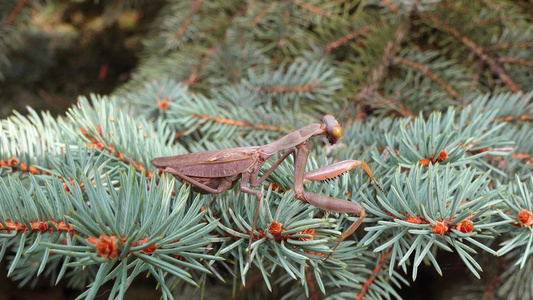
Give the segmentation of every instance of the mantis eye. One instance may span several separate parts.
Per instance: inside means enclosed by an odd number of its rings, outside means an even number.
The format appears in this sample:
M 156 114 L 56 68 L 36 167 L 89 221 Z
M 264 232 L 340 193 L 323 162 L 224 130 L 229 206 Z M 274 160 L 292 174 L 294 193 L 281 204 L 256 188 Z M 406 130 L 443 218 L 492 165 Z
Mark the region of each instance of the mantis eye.
M 339 139 L 341 136 L 342 138 L 342 130 L 340 126 L 338 125 L 336 126 L 335 126 L 331 133 L 334 138 Z
M 324 124 L 326 128 L 326 133 L 329 141 L 332 145 L 336 143 L 338 139 L 342 136 L 342 130 L 337 120 L 331 115 L 325 115 L 323 119 Z

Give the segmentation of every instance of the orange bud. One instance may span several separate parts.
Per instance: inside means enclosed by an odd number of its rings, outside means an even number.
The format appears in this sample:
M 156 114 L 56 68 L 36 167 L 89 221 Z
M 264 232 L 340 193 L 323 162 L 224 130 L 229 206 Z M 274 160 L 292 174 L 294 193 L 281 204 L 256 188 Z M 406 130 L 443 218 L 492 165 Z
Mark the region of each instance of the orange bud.
M 420 159 L 418 163 L 421 164 L 421 165 L 426 167 L 430 165 L 431 163 L 431 161 L 430 160 L 426 158 L 421 158 L 423 159 Z
M 157 105 L 160 110 L 165 110 L 169 109 L 170 106 L 168 100 L 163 100 L 159 101 Z
M 436 221 L 436 223 L 430 225 L 434 227 L 432 231 L 431 232 L 442 236 L 447 232 L 449 231 L 449 227 L 448 222 L 444 220 L 439 220 L 441 221 Z
M 518 214 L 516 218 L 520 225 L 520 226 L 524 227 L 525 226 L 529 226 L 533 225 L 533 214 L 529 211 L 526 209 L 522 209 Z
M 86 238 L 85 240 L 90 243 L 95 245 L 97 255 L 105 259 L 113 259 L 119 257 L 118 243 L 117 245 L 118 238 L 115 236 L 100 235 L 100 238 L 92 237 Z M 121 239 L 122 243 L 126 242 L 123 236 Z
M 284 224 L 274 221 L 270 224 L 269 228 L 269 232 L 273 235 L 275 239 L 277 239 L 281 238 L 282 232 L 285 230 L 280 226 Z
M 445 160 L 449 157 L 448 152 L 446 150 L 442 150 L 439 154 L 436 161 L 441 162 Z
M 153 254 L 157 248 L 154 244 L 140 251 L 141 253 L 148 254 Z M 149 242 L 150 240 L 150 239 L 146 237 L 146 238 L 139 240 L 133 245 L 136 246 L 140 246 L 145 244 Z
M 95 237 L 88 237 L 90 238 L 86 238 L 85 240 L 90 243 L 92 244 L 96 244 L 97 243 L 99 239 Z
M 405 221 L 410 223 L 417 224 L 422 224 L 427 223 L 419 216 L 409 216 Z
M 30 166 L 28 171 L 32 174 L 34 175 L 39 174 L 39 173 L 38 169 L 34 166 L 32 166 L 34 165 Z
M 315 231 L 315 229 L 306 229 L 306 230 L 299 232 L 295 233 L 298 234 L 302 234 L 311 235 L 311 237 L 299 237 L 298 240 L 303 241 L 309 241 L 314 239 Z
M 463 233 L 471 233 L 473 230 L 474 232 L 474 226 L 472 221 L 468 219 L 466 219 L 461 221 L 455 225 L 455 229 Z

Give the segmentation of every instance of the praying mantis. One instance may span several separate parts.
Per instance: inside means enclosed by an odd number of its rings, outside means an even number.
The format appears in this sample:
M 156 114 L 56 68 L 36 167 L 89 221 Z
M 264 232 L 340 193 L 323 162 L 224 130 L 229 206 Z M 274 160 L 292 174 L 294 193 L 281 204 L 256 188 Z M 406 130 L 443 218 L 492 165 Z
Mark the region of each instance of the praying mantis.
M 309 140 L 315 136 L 326 135 L 330 144 L 335 144 L 342 135 L 342 130 L 337 120 L 331 115 L 324 115 L 322 124 L 311 124 L 288 134 L 271 143 L 260 146 L 241 147 L 154 158 L 151 162 L 154 166 L 163 172 L 171 174 L 181 181 L 190 185 L 193 191 L 206 194 L 219 194 L 234 187 L 240 179 L 240 191 L 257 197 L 257 203 L 248 248 L 249 260 L 251 264 L 251 247 L 255 231 L 262 196 L 262 192 L 252 189 L 261 185 L 278 166 L 290 155 L 294 154 L 294 190 L 295 198 L 326 211 L 355 214 L 359 218 L 341 234 L 338 242 L 323 262 L 328 259 L 342 241 L 353 233 L 362 223 L 366 215 L 364 208 L 358 203 L 304 191 L 304 184 L 313 181 L 323 181 L 334 178 L 352 169 L 362 166 L 372 181 L 379 187 L 370 168 L 365 162 L 358 160 L 346 160 L 305 173 L 305 168 L 310 150 Z M 274 155 L 286 151 L 259 179 L 259 172 L 267 160 Z

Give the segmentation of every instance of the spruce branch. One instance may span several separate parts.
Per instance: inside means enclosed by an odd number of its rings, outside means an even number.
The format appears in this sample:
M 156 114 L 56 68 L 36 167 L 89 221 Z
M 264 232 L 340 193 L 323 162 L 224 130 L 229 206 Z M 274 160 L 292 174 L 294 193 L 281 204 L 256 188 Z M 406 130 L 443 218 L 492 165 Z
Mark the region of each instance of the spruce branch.
M 393 286 L 399 288 L 404 285 L 408 285 L 408 283 L 398 272 L 394 271 L 390 277 L 387 270 L 388 264 L 389 253 L 379 255 L 362 248 L 356 248 L 357 257 L 348 261 L 346 269 L 356 277 L 351 276 L 342 280 L 335 280 L 335 278 L 325 276 L 316 269 L 314 272 L 309 268 L 305 270 L 307 277 L 304 285 L 294 286 L 285 298 L 296 299 L 306 299 L 316 297 L 323 297 L 321 289 L 327 290 L 326 299 L 362 299 L 370 297 L 372 299 L 397 299 L 401 298 Z M 353 248 L 345 248 L 337 250 L 354 252 Z M 283 280 L 284 285 L 288 283 L 288 280 Z
M 137 175 L 131 167 L 127 174 L 122 173 L 118 182 L 114 184 L 109 176 L 101 179 L 96 175 L 94 186 L 88 178 L 81 178 L 80 182 L 85 183 L 83 190 L 77 182 L 66 191 L 61 180 L 56 177 L 49 178 L 44 186 L 32 178 L 30 187 L 35 193 L 16 194 L 8 192 L 15 188 L 26 191 L 21 182 L 12 178 L 0 179 L 0 192 L 5 199 L 2 211 L 2 229 L 16 234 L 3 235 L 3 248 L 12 246 L 14 242 L 19 245 L 11 262 L 10 273 L 22 278 L 33 277 L 36 270 L 27 266 L 41 264 L 38 275 L 51 256 L 63 256 L 62 269 L 71 268 L 78 270 L 85 268 L 98 269 L 94 283 L 79 297 L 92 299 L 105 282 L 113 280 L 114 285 L 110 298 L 123 295 L 129 283 L 141 272 L 151 271 L 163 287 L 165 298 L 173 297 L 161 271 L 196 286 L 187 270 L 209 272 L 202 262 L 222 259 L 208 253 L 207 245 L 211 242 L 208 234 L 217 226 L 216 222 L 207 224 L 201 222 L 203 214 L 199 213 L 203 203 L 197 196 L 193 204 L 187 204 L 188 189 L 180 189 L 175 197 L 176 201 L 171 201 L 174 181 L 162 177 L 156 186 L 155 181 L 148 182 L 146 177 Z M 57 274 L 56 282 L 66 275 L 64 271 Z M 32 225 L 41 222 L 42 226 L 36 227 Z M 9 226 L 18 221 L 18 226 Z M 50 235 L 42 234 L 49 230 Z M 121 187 L 115 190 L 114 185 Z
M 426 166 L 437 163 L 448 163 L 452 166 L 475 165 L 482 165 L 489 167 L 485 162 L 474 158 L 487 155 L 508 155 L 513 143 L 502 136 L 493 135 L 505 124 L 490 124 L 497 112 L 493 111 L 472 113 L 472 106 L 463 110 L 455 122 L 455 110 L 450 108 L 446 114 L 432 113 L 426 122 L 421 115 L 412 122 L 408 120 L 401 120 L 399 134 L 384 134 L 387 142 L 386 154 L 382 156 L 387 158 L 384 162 L 391 166 L 398 165 L 404 168 L 410 169 L 412 165 L 417 163 L 421 165 Z
M 533 223 L 532 205 L 530 200 L 532 197 L 530 190 L 532 189 L 533 181 L 532 177 L 529 178 L 529 184 L 520 181 L 517 175 L 514 184 L 509 185 L 509 194 L 511 195 L 511 199 L 504 199 L 508 209 L 507 213 L 501 215 L 508 221 L 508 226 L 520 226 L 521 230 L 517 230 L 513 228 L 508 229 L 511 234 L 510 238 L 501 243 L 501 247 L 498 251 L 498 255 L 504 255 L 517 248 L 521 254 L 516 260 L 515 265 L 519 265 L 521 269 L 525 266 L 529 256 L 533 253 L 532 247 L 533 243 L 533 232 L 530 230 Z
M 397 168 L 389 193 L 385 195 L 378 195 L 377 200 L 367 199 L 364 208 L 381 219 L 375 226 L 367 226 L 366 230 L 370 232 L 361 242 L 368 246 L 378 238 L 380 246 L 373 251 L 392 251 L 390 268 L 393 268 L 396 262 L 405 270 L 410 257 L 414 254 L 413 261 L 413 280 L 417 275 L 417 268 L 422 261 L 431 262 L 440 274 L 443 274 L 431 250 L 435 246 L 447 251 L 456 251 L 474 275 L 479 276 L 480 267 L 470 253 L 477 253 L 463 242 L 466 241 L 494 255 L 496 253 L 477 239 L 493 238 L 493 228 L 501 223 L 497 213 L 489 209 L 500 202 L 498 191 L 482 190 L 488 188 L 488 172 L 475 179 L 474 178 L 478 171 L 470 170 L 454 171 L 449 165 L 439 173 L 439 166 L 429 166 L 426 171 L 423 166 L 418 166 L 406 175 Z M 392 236 L 387 240 L 381 240 L 386 236 Z
M 228 87 L 223 91 L 213 95 L 217 101 L 213 101 L 201 94 L 190 93 L 180 84 L 171 80 L 155 81 L 145 85 L 145 88 L 128 96 L 137 99 L 131 109 L 142 115 L 149 117 L 159 116 L 167 120 L 169 124 L 183 136 L 199 132 L 205 140 L 223 137 L 227 139 L 244 134 L 250 139 L 257 135 L 266 134 L 273 136 L 281 132 L 289 132 L 296 119 L 302 116 L 321 116 L 336 103 L 328 100 L 339 88 L 341 83 L 335 75 L 333 66 L 327 61 L 311 62 L 302 60 L 293 63 L 286 67 L 282 66 L 273 72 L 265 70 L 261 75 L 249 70 L 247 80 L 235 87 Z M 308 108 L 297 117 L 290 112 L 284 113 L 279 107 L 288 106 L 291 102 Z

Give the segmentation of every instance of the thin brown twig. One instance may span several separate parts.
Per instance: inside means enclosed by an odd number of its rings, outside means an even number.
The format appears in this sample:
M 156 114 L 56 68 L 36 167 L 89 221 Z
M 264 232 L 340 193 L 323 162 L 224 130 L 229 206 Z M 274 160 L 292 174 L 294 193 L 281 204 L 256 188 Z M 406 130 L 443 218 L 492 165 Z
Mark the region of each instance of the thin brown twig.
M 386 6 L 393 12 L 396 14 L 398 14 L 399 10 L 397 7 L 388 0 L 382 0 L 382 1 L 384 4 Z
M 192 11 L 190 15 L 185 19 L 182 25 L 177 31 L 174 37 L 176 39 L 174 40 L 179 40 L 181 37 L 185 32 L 187 28 L 190 24 L 194 15 L 199 8 L 203 0 L 195 0 L 192 6 Z
M 202 58 L 203 62 L 199 64 L 192 67 L 192 71 L 189 77 L 184 81 L 184 85 L 189 86 L 197 82 L 200 78 L 202 73 L 209 62 L 209 59 L 214 52 L 215 52 L 214 48 L 211 48 L 209 52 Z
M 440 78 L 434 73 L 430 71 L 427 67 L 413 61 L 403 58 L 396 56 L 393 60 L 395 64 L 396 63 L 402 64 L 410 67 L 414 69 L 419 71 L 434 81 L 439 85 L 444 88 L 444 90 L 454 98 L 457 99 L 458 97 L 458 92 L 448 85 L 447 85 L 445 81 Z
M 499 261 L 500 261 L 499 267 L 500 271 L 499 271 L 498 275 L 494 276 L 487 287 L 482 299 L 487 300 L 492 299 L 493 295 L 493 291 L 501 284 L 500 280 L 501 278 L 499 274 L 503 273 L 507 268 L 507 263 L 504 257 L 499 257 Z
M 259 91 L 263 92 L 278 93 L 283 93 L 298 92 L 296 93 L 305 92 L 311 92 L 315 90 L 318 86 L 319 85 L 315 82 L 308 85 L 300 86 L 272 86 L 264 88 L 259 89 Z
M 533 46 L 533 41 L 527 41 L 523 42 L 512 42 L 499 44 L 486 48 L 489 50 L 493 50 L 506 49 L 515 47 L 516 48 L 529 47 Z
M 477 22 L 467 27 L 471 30 L 473 29 L 482 27 L 487 25 L 497 23 L 505 20 L 508 18 L 502 17 L 497 17 Z
M 7 18 L 3 25 L 0 27 L 6 27 L 11 25 L 15 18 L 26 3 L 29 0 L 20 0 L 10 13 Z
M 309 271 L 309 267 L 307 265 L 304 269 L 306 281 L 310 291 L 309 292 L 309 298 L 313 300 L 319 300 L 320 298 L 320 293 L 316 283 L 313 276 L 314 272 Z
M 380 64 L 372 70 L 370 75 L 366 84 L 368 88 L 372 90 L 376 90 L 381 82 L 386 76 L 388 72 L 389 67 L 394 56 L 400 51 L 401 47 L 401 42 L 407 34 L 408 27 L 404 25 L 400 25 L 396 33 L 394 41 L 389 41 L 386 46 Z
M 397 101 L 390 99 L 386 97 L 381 93 L 375 90 L 372 90 L 365 86 L 362 91 L 358 95 L 358 97 L 363 98 L 367 98 L 372 99 L 373 106 L 380 107 L 387 107 L 385 106 L 393 107 L 391 108 L 398 113 L 396 113 L 399 117 L 403 117 L 414 116 L 413 112 L 408 109 L 403 103 L 398 103 Z M 362 121 L 367 115 L 363 112 L 356 116 L 355 120 Z M 396 96 L 400 97 L 400 92 L 398 91 Z
M 277 6 L 277 2 L 272 2 L 269 7 L 266 8 L 257 15 L 251 23 L 251 26 L 255 27 L 260 21 L 263 18 L 273 9 Z
M 272 126 L 260 124 L 257 125 L 237 120 L 230 119 L 218 117 L 213 117 L 206 115 L 191 114 L 193 115 L 192 116 L 199 119 L 206 120 L 217 123 L 226 124 L 241 127 L 243 127 L 258 128 L 262 130 L 277 131 L 285 132 L 286 130 L 280 127 L 276 126 Z
M 386 76 L 393 57 L 401 50 L 401 43 L 406 35 L 408 30 L 408 26 L 401 24 L 396 32 L 394 41 L 389 41 L 384 50 L 384 54 L 382 55 L 381 64 L 375 67 L 371 70 L 366 83 L 365 83 L 360 91 L 355 98 L 356 100 L 364 103 L 364 101 L 367 97 L 371 97 L 373 99 L 386 99 L 384 96 L 379 98 L 378 86 Z M 401 112 L 410 114 L 409 110 L 402 106 L 397 109 Z M 395 104 L 392 100 L 388 103 Z
M 366 294 L 371 284 L 375 281 L 376 277 L 379 273 L 380 270 L 384 267 L 385 263 L 384 263 L 387 257 L 390 253 L 390 251 L 382 255 L 378 262 L 376 267 L 371 272 L 370 276 L 362 287 L 361 286 L 362 291 L 357 294 L 357 300 L 361 300 Z
M 294 0 L 294 4 L 295 3 L 299 6 L 315 14 L 330 17 L 332 14 L 332 12 L 320 8 L 309 4 L 305 2 L 298 0 Z
M 529 61 L 524 59 L 519 59 L 511 57 L 499 57 L 499 59 L 500 61 L 509 63 L 518 64 L 529 67 L 533 66 L 533 61 Z
M 325 48 L 326 52 L 329 52 L 334 49 L 340 47 L 345 44 L 352 40 L 357 38 L 365 34 L 370 32 L 370 26 L 365 27 L 361 28 L 357 31 L 355 31 L 351 32 L 344 36 L 328 44 Z

